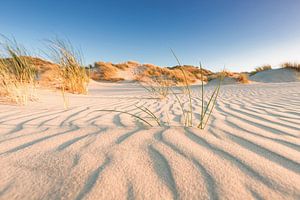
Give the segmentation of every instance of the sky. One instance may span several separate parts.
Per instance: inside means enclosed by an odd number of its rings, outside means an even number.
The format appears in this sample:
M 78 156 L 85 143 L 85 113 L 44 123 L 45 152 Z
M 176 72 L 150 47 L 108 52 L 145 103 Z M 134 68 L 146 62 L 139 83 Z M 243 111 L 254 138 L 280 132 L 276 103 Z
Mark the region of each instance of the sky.
M 81 49 L 86 64 L 91 64 L 97 61 L 103 61 L 117 63 L 131 60 L 143 63 L 151 63 L 161 66 L 173 66 L 177 64 L 170 50 L 174 49 L 182 64 L 198 65 L 200 60 L 206 68 L 216 71 L 226 68 L 232 71 L 248 71 L 258 66 L 266 64 L 277 66 L 286 61 L 300 62 L 300 0 L 104 0 L 1 0 L 0 25 L 0 33 L 10 37 L 15 37 L 17 41 L 25 45 L 33 54 L 40 55 L 45 45 L 45 39 L 57 37 L 70 40 L 75 47 Z

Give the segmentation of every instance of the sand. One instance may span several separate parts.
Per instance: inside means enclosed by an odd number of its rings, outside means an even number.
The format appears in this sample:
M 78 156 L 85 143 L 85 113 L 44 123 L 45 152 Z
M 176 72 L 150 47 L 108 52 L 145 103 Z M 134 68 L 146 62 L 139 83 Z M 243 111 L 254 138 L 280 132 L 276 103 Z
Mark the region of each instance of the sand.
M 64 111 L 61 94 L 48 91 L 39 91 L 39 101 L 24 107 L 0 104 L 0 199 L 205 199 L 300 199 L 300 83 L 276 83 L 245 85 L 226 85 L 222 87 L 218 102 L 206 129 L 185 128 L 180 125 L 181 115 L 179 106 L 174 98 L 160 100 L 150 97 L 135 83 L 100 83 L 92 82 L 90 86 L 90 94 L 86 96 L 68 95 L 69 109 Z M 117 109 L 138 113 L 134 105 L 143 105 L 170 123 L 171 127 L 147 127 L 135 119 L 125 114 L 102 112 L 101 109 Z M 199 119 L 200 115 L 199 87 L 193 85 L 195 120 Z M 205 90 L 211 92 L 213 87 L 206 86 Z

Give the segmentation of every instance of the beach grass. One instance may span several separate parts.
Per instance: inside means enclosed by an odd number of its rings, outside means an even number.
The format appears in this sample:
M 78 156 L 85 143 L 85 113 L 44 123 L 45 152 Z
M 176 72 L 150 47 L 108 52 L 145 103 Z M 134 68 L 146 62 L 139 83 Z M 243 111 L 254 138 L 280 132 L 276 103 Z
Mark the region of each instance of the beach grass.
M 48 54 L 50 58 L 53 62 L 57 64 L 57 68 L 60 80 L 60 90 L 65 91 L 75 94 L 87 94 L 88 92 L 89 74 L 83 65 L 82 56 L 81 52 L 75 49 L 70 41 L 64 40 L 58 38 L 54 38 L 56 39 L 47 40 Z
M 263 66 L 255 68 L 255 70 L 251 72 L 250 71 L 250 76 L 254 75 L 259 72 L 270 70 L 272 69 L 272 66 L 270 65 L 263 65 Z
M 3 54 L 0 60 L 0 95 L 5 98 L 9 101 L 22 105 L 26 105 L 29 101 L 35 99 L 36 80 L 36 76 L 37 72 L 35 68 L 30 63 L 28 59 L 28 51 L 20 44 L 14 38 L 10 39 L 2 35 L 3 40 L 1 43 L 1 49 Z
M 300 64 L 299 63 L 285 62 L 287 63 L 283 63 L 281 66 L 282 68 L 286 68 L 295 70 L 300 72 Z

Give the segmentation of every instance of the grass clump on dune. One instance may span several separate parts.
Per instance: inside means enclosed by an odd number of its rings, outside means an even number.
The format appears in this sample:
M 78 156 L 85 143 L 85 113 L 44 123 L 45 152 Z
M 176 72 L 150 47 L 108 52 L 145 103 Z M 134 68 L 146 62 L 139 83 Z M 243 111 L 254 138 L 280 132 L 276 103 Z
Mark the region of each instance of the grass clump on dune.
M 259 72 L 270 70 L 272 69 L 272 66 L 270 65 L 263 65 L 263 66 L 255 68 L 255 70 L 251 72 L 250 71 L 250 76 L 254 75 Z
M 300 64 L 299 63 L 295 63 L 287 62 L 285 63 L 283 63 L 282 66 L 284 68 L 292 69 L 300 72 Z
M 249 83 L 249 78 L 248 74 L 242 73 L 238 76 L 237 81 L 240 83 L 245 84 Z
M 95 63 L 94 64 L 94 69 L 91 74 L 91 78 L 94 80 L 99 81 L 99 80 L 116 82 L 124 80 L 124 78 L 122 78 L 116 77 L 118 70 L 118 69 L 123 70 L 124 70 L 130 67 L 126 63 L 120 64 L 116 64 L 116 65 L 109 62 L 97 62 Z
M 1 96 L 12 102 L 23 105 L 27 104 L 29 101 L 34 99 L 35 90 L 36 72 L 34 67 L 27 59 L 28 55 L 27 50 L 14 39 L 11 40 L 5 37 L 3 37 L 5 41 L 1 43 L 1 49 L 3 54 L 0 60 L 0 96 Z
M 63 91 L 67 91 L 71 93 L 78 94 L 87 94 L 88 92 L 89 74 L 83 66 L 82 59 L 82 55 L 79 51 L 75 50 L 70 42 L 66 41 L 57 38 L 52 40 L 47 40 L 48 43 L 48 47 L 50 51 L 50 57 L 57 65 L 57 69 L 60 81 L 60 89 Z

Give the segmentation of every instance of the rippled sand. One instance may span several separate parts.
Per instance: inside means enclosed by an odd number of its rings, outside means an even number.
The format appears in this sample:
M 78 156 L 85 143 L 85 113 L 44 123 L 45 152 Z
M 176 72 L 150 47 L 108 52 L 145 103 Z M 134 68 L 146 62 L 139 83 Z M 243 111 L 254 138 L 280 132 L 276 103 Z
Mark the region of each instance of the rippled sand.
M 300 199 L 300 83 L 233 85 L 222 86 L 218 101 L 207 128 L 203 131 L 196 128 L 185 128 L 181 126 L 181 110 L 176 99 L 171 97 L 161 101 L 150 97 L 140 88 L 131 83 L 115 84 L 92 83 L 89 96 L 67 95 L 71 106 L 67 111 L 63 109 L 62 98 L 59 93 L 41 92 L 40 100 L 25 107 L 19 107 L 0 104 L 0 199 Z M 104 112 L 100 109 L 116 109 L 138 114 L 135 105 L 142 105 L 148 108 L 169 123 L 172 127 L 154 127 L 150 128 L 126 114 Z M 195 126 L 201 109 L 199 87 L 193 86 L 193 99 Z M 207 87 L 205 91 L 212 92 L 213 87 Z

